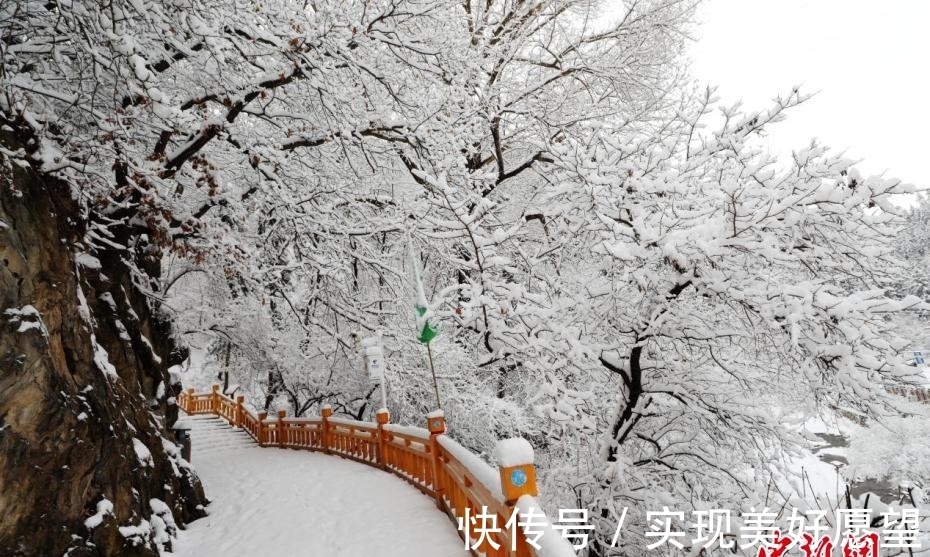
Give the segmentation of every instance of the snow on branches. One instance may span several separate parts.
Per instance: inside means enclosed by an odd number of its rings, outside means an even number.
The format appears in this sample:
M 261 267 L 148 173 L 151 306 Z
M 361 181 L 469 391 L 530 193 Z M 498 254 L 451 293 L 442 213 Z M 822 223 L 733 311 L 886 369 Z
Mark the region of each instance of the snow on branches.
M 3 66 L 0 123 L 18 142 L 0 142 L 4 157 L 68 177 L 79 197 L 97 213 L 88 245 L 132 253 L 149 272 L 152 297 L 190 339 L 207 340 L 217 365 L 265 396 L 264 406 L 283 402 L 299 415 L 325 402 L 360 419 L 380 405 L 362 374 L 355 338 L 383 332 L 391 414 L 398 421 L 420 420 L 431 391 L 415 328 L 410 248 L 421 254 L 431 314 L 444 323 L 433 345 L 450 428 L 473 450 L 490 451 L 497 437 L 531 438 L 548 490 L 564 500 L 578 498 L 605 518 L 623 501 L 740 501 L 786 471 L 785 460 L 801 441 L 784 423 L 831 409 L 877 417 L 895 411 L 887 387 L 916 380 L 898 354 L 906 343 L 895 335 L 893 314 L 924 306 L 916 297 L 893 297 L 899 265 L 892 251 L 903 217 L 890 198 L 912 189 L 894 180 L 859 176 L 850 162 L 813 143 L 782 162 L 766 154 L 763 132 L 805 99 L 796 89 L 762 112 L 746 113 L 691 90 L 681 56 L 696 2 L 680 0 L 635 1 L 614 9 L 589 0 L 450 2 L 432 0 L 216 2 L 115 0 L 106 8 L 93 3 L 46 4 L 15 0 L 0 7 Z M 168 251 L 163 277 L 144 262 L 160 259 Z

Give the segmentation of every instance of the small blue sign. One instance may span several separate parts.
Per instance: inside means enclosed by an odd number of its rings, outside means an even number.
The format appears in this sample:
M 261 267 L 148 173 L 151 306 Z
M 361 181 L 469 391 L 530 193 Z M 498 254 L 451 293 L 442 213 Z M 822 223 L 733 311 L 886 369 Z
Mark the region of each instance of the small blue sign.
M 921 351 L 916 351 L 912 354 L 914 354 L 914 359 L 916 364 L 919 365 L 925 365 L 925 362 L 923 354 Z
M 438 429 L 441 427 L 441 423 L 440 420 L 436 419 L 434 419 L 432 423 L 434 429 Z
M 517 487 L 521 487 L 527 483 L 527 477 L 526 472 L 522 469 L 519 468 L 512 471 L 510 475 L 510 480 L 513 486 Z

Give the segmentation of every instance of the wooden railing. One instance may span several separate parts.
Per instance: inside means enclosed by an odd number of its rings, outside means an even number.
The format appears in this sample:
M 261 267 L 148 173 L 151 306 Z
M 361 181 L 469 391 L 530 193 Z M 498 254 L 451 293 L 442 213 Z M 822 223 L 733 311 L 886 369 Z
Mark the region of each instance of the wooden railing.
M 379 410 L 377 423 L 332 418 L 332 410 L 325 405 L 319 418 L 287 418 L 285 410 L 270 418 L 266 412 L 255 412 L 245 404 L 243 395 L 233 399 L 220 392 L 217 384 L 210 393 L 198 393 L 192 388 L 178 396 L 178 406 L 189 415 L 212 414 L 245 431 L 261 446 L 318 451 L 354 460 L 393 473 L 436 500 L 437 506 L 457 522 L 481 512 L 497 515 L 498 531 L 489 532 L 475 551 L 488 557 L 530 557 L 538 554 L 521 529 L 504 527 L 512 517 L 518 496 L 536 496 L 535 471 L 531 462 L 520 466 L 532 481 L 516 487 L 507 482 L 514 467 L 495 470 L 444 435 L 445 423 L 442 414 L 431 414 L 427 420 L 428 429 L 398 426 L 389 423 L 389 413 Z M 477 536 L 468 541 L 474 547 Z M 537 544 L 555 541 L 539 539 Z M 564 543 L 558 543 L 559 549 L 564 549 Z M 459 528 L 464 540 L 465 530 Z

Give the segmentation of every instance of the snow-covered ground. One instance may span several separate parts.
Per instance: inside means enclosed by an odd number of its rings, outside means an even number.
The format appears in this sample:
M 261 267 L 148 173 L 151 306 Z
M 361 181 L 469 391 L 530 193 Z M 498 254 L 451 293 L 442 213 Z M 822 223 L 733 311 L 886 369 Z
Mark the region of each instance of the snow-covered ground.
M 299 557 L 332 556 L 361 557 L 374 556 L 435 557 L 468 555 L 453 523 L 436 508 L 434 501 L 391 474 L 338 457 L 303 451 L 258 447 L 243 432 L 234 430 L 214 417 L 191 417 L 193 442 L 192 461 L 212 502 L 208 508 L 209 516 L 191 523 L 179 536 L 174 548 L 176 557 L 252 557 L 264 555 L 277 555 Z

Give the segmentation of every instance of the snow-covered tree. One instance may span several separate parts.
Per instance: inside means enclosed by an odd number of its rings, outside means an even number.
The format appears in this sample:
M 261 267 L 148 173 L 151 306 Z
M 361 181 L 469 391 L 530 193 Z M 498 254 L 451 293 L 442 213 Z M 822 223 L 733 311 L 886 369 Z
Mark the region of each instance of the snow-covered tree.
M 607 428 L 592 475 L 592 496 L 607 510 L 616 501 L 648 507 L 681 497 L 684 485 L 693 504 L 710 503 L 737 508 L 752 494 L 765 493 L 767 483 L 786 474 L 786 457 L 795 447 L 785 423 L 797 416 L 839 407 L 872 416 L 886 413 L 891 403 L 883 388 L 916 378 L 897 353 L 906 343 L 895 335 L 887 317 L 900 309 L 920 306 L 917 297 L 900 301 L 887 297 L 895 278 L 894 240 L 903 216 L 889 196 L 910 190 L 896 180 L 850 178 L 850 164 L 815 144 L 795 152 L 791 164 L 778 164 L 752 141 L 787 109 L 802 100 L 796 91 L 767 111 L 742 115 L 727 109 L 719 130 L 711 133 L 700 128 L 713 104 L 709 94 L 691 103 L 659 134 L 651 133 L 638 140 L 606 130 L 588 145 L 567 144 L 559 158 L 563 172 L 552 181 L 548 215 L 579 243 L 554 271 L 553 287 L 572 296 L 564 319 L 572 328 L 562 333 L 566 349 L 574 348 L 582 363 L 596 358 L 603 370 L 578 365 L 605 390 L 600 417 Z
M 143 2 L 47 4 L 18 0 L 0 6 L 1 124 L 18 139 L 0 144 L 4 158 L 67 180 L 92 223 L 81 250 L 116 253 L 132 267 L 136 284 L 181 333 L 209 339 L 218 363 L 262 405 L 284 404 L 300 415 L 327 401 L 343 413 L 364 418 L 377 393 L 362 377 L 355 339 L 382 331 L 386 346 L 390 405 L 395 421 L 416 422 L 434 404 L 422 349 L 415 340 L 410 251 L 425 270 L 431 312 L 442 322 L 435 348 L 440 391 L 454 435 L 476 451 L 487 452 L 497 436 L 523 435 L 533 439 L 551 506 L 587 506 L 599 522 L 591 554 L 606 554 L 620 506 L 644 509 L 659 505 L 739 507 L 787 475 L 787 456 L 802 445 L 786 423 L 836 409 L 877 417 L 893 409 L 884 387 L 911 381 L 889 315 L 919 305 L 917 298 L 895 299 L 894 237 L 904 221 L 889 197 L 908 190 L 896 181 L 855 175 L 850 163 L 814 143 L 781 162 L 765 156 L 763 131 L 803 98 L 795 91 L 758 114 L 720 107 L 688 81 L 681 57 L 696 1 L 493 0 L 452 3 L 440 0 Z M 627 555 L 646 547 L 635 536 L 624 540 Z

